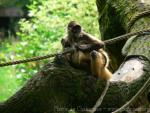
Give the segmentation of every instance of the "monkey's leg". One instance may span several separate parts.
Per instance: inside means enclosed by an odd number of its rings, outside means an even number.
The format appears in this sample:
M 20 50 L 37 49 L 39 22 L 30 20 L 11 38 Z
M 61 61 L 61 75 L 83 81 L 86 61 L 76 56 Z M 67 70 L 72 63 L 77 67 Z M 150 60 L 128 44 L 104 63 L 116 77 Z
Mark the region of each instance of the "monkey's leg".
M 112 74 L 105 66 L 104 69 L 102 71 L 102 78 L 104 78 L 106 80 L 110 80 L 112 76 Z
M 82 63 L 87 61 L 90 60 L 89 54 L 88 53 L 84 53 L 81 51 L 75 51 L 72 56 L 72 62 L 76 64 L 80 64 L 78 65 L 82 64 Z
M 112 75 L 110 71 L 107 69 L 106 64 L 107 60 L 106 62 L 107 59 L 105 55 L 104 57 L 105 54 L 101 53 L 102 52 L 92 51 L 91 54 L 91 70 L 92 74 L 98 77 L 102 78 L 106 80 L 109 80 L 110 79 Z
M 91 57 L 90 56 L 91 60 L 91 69 L 92 75 L 96 76 L 97 77 L 101 77 L 102 68 L 103 66 L 102 55 L 98 53 L 98 52 L 94 50 L 95 51 L 93 51 L 90 53 Z

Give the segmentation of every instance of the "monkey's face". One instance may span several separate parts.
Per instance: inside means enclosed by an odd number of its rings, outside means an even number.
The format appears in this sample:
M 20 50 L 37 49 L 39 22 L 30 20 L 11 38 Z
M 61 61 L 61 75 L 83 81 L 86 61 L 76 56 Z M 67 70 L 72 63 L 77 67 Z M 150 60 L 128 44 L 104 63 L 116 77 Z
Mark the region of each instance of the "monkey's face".
M 73 34 L 76 35 L 74 34 L 79 34 L 81 31 L 81 26 L 79 25 L 75 25 L 71 27 L 68 27 L 68 31 Z
M 81 26 L 74 21 L 71 21 L 68 25 L 68 31 L 69 35 L 76 37 L 80 37 L 79 36 L 82 30 Z

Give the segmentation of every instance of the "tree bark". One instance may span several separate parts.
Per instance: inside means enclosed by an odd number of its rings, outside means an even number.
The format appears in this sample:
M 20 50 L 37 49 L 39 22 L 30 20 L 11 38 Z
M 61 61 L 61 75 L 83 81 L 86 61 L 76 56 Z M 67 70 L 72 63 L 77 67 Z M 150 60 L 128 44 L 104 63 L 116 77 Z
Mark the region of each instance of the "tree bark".
M 97 3 L 99 14 L 100 31 L 102 31 L 102 39 L 104 40 L 112 38 L 119 35 L 123 33 L 138 31 L 140 30 L 149 28 L 150 20 L 150 15 L 144 16 L 136 20 L 132 27 L 128 28 L 130 22 L 133 17 L 139 13 L 150 9 L 150 2 L 146 1 L 134 0 L 107 0 L 107 4 L 105 0 L 97 0 Z M 146 73 L 145 74 L 145 75 L 149 75 L 150 71 L 150 37 L 148 32 L 143 35 L 133 37 L 127 41 L 125 45 L 122 50 L 122 42 L 115 43 L 112 47 L 112 45 L 107 47 L 108 51 L 112 57 L 111 57 L 112 62 L 110 62 L 114 65 L 119 64 L 120 64 L 118 60 L 119 59 L 123 58 L 120 54 L 122 53 L 125 57 L 126 59 L 122 64 L 120 68 L 115 72 L 111 81 L 120 81 L 129 82 L 129 84 L 134 81 L 142 86 L 144 85 L 145 81 L 141 82 L 138 82 L 137 79 L 139 80 L 143 76 L 142 72 Z M 122 113 L 123 111 L 130 112 L 137 112 L 141 113 L 149 112 L 147 108 L 149 108 L 150 97 L 149 96 L 149 85 L 147 85 L 143 92 L 139 94 L 135 100 L 130 104 L 122 111 L 118 111 L 114 113 Z M 146 72 L 143 68 L 142 70 L 142 66 L 138 60 L 142 58 L 143 59 L 142 63 L 147 67 L 147 71 Z M 147 66 L 144 63 L 148 61 L 149 62 Z M 126 102 L 131 99 L 129 97 L 126 101 Z M 135 89 L 131 88 L 130 91 Z M 117 66 L 114 67 L 118 67 L 118 65 Z
M 57 57 L 55 61 L 51 61 L 46 65 L 34 76 L 25 84 L 26 85 L 5 102 L 0 104 L 0 113 L 68 113 L 68 109 L 74 109 L 79 112 L 85 112 L 85 109 L 92 107 L 101 94 L 105 86 L 106 81 L 96 78 L 89 73 L 81 70 L 76 69 L 72 67 L 64 61 L 62 57 Z M 126 59 L 124 61 L 124 56 L 121 55 L 121 50 L 125 42 L 120 42 L 111 46 L 106 47 L 109 52 L 113 62 L 111 62 L 114 70 L 117 70 L 114 74 L 110 82 L 110 86 L 101 106 L 100 107 L 97 112 L 105 113 L 109 113 L 116 110 L 123 105 L 133 97 L 139 90 L 147 80 L 150 75 L 150 61 L 149 63 L 150 55 L 150 43 L 150 39 L 149 35 L 142 35 L 144 36 L 139 36 L 132 41 L 128 41 L 124 47 L 124 54 L 126 55 Z M 112 0 L 111 3 L 106 3 L 106 0 L 97 0 L 97 4 L 99 11 L 100 17 L 99 22 L 103 40 L 104 39 L 108 39 L 122 34 L 127 31 L 127 24 L 129 20 L 130 16 L 132 16 L 137 12 L 141 11 L 141 7 L 138 5 L 140 1 L 127 0 L 129 1 L 119 0 Z M 149 90 L 150 86 L 149 84 L 146 89 L 128 108 L 133 108 L 133 112 L 138 109 L 141 109 L 149 106 L 150 96 Z M 131 30 L 132 31 L 140 30 L 144 28 L 148 28 L 150 18 L 145 17 L 136 21 Z M 133 10 L 133 5 L 136 6 Z

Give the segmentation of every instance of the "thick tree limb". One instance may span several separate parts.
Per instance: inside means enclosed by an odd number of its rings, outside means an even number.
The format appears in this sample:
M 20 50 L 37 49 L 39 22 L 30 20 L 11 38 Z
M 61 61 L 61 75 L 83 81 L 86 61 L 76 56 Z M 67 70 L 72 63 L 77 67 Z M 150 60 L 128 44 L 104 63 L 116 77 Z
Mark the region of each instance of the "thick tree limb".
M 105 86 L 105 81 L 96 79 L 90 75 L 87 75 L 87 73 L 83 71 L 74 69 L 67 64 L 62 64 L 59 62 L 56 63 L 52 62 L 42 68 L 40 72 L 32 78 L 32 79 L 28 81 L 26 85 L 13 96 L 5 102 L 0 107 L 0 112 L 5 113 L 40 113 L 46 112 L 47 113 L 67 113 L 68 110 L 72 108 L 77 110 L 78 112 L 92 107 L 101 94 Z M 109 112 L 113 109 L 122 105 L 129 99 L 136 94 L 137 90 L 141 88 L 141 84 L 145 81 L 146 81 L 149 75 L 146 73 L 141 76 L 140 79 L 134 80 L 133 82 L 127 83 L 123 81 L 121 82 L 112 82 L 110 83 L 110 87 L 104 99 L 102 104 L 98 110 L 105 112 Z M 142 68 L 148 73 L 148 69 L 145 67 Z M 144 60 L 139 59 L 140 62 L 144 62 Z M 108 108 L 110 109 L 106 109 L 106 107 Z

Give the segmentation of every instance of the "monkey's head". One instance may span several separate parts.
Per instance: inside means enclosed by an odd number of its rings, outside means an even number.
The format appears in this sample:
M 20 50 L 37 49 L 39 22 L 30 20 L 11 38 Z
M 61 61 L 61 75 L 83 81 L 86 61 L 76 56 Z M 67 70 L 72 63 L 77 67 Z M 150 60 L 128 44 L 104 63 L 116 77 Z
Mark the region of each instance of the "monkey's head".
M 74 37 L 79 37 L 82 30 L 81 26 L 76 22 L 75 21 L 71 21 L 71 23 L 70 21 L 67 27 L 68 34 Z

